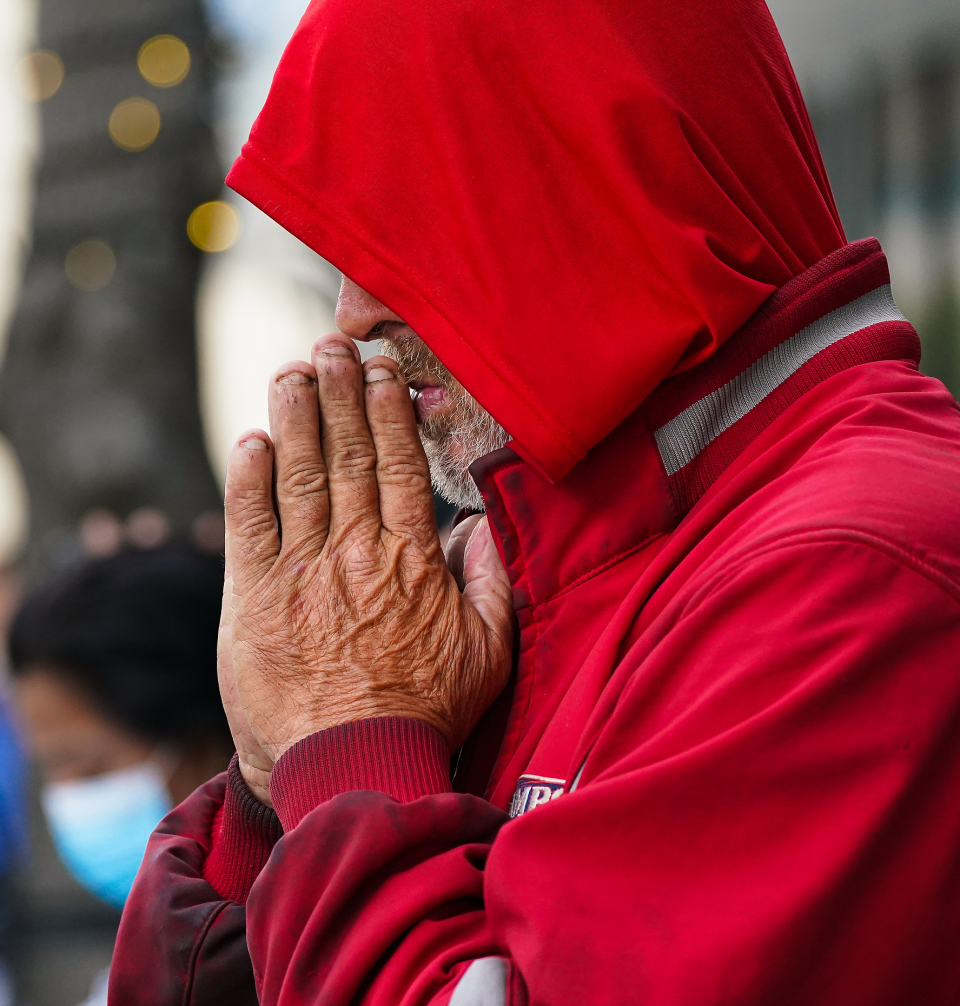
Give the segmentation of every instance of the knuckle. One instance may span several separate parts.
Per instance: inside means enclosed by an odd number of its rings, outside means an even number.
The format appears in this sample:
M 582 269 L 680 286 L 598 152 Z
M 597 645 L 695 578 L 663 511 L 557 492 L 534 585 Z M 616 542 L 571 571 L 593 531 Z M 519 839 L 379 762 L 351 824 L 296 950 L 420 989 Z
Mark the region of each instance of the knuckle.
M 379 483 L 396 488 L 407 489 L 413 492 L 426 492 L 430 485 L 430 479 L 428 473 L 424 472 L 420 466 L 408 463 L 397 462 L 378 465 L 377 474 Z
M 418 456 L 405 449 L 405 445 L 399 444 L 382 444 L 377 455 L 377 474 L 420 479 L 429 479 L 429 470 L 425 457 Z
M 265 496 L 262 487 L 228 486 L 225 501 L 225 507 L 227 514 L 239 514 L 254 509 L 263 509 L 265 505 Z
M 281 473 L 277 487 L 279 493 L 292 498 L 299 498 L 326 493 L 328 480 L 327 473 L 323 466 L 316 464 L 305 464 Z
M 234 524 L 233 531 L 237 536 L 248 538 L 260 537 L 272 532 L 274 528 L 274 520 L 272 514 L 261 512 L 249 512 L 241 516 L 239 520 Z
M 229 494 L 225 502 L 225 514 L 233 533 L 248 536 L 264 533 L 273 527 L 274 519 L 272 508 L 267 506 L 260 490 L 236 490 Z
M 339 474 L 366 475 L 374 469 L 376 462 L 376 457 L 369 440 L 360 436 L 354 436 L 338 439 L 331 452 L 330 464 Z

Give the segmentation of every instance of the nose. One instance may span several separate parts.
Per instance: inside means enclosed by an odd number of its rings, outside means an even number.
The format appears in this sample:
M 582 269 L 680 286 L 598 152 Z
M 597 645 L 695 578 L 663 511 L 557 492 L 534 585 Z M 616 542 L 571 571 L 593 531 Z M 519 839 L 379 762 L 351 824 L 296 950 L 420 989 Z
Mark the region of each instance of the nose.
M 371 329 L 382 322 L 403 322 L 399 317 L 378 300 L 347 277 L 343 276 L 335 312 L 335 324 L 342 333 L 360 341 L 364 341 L 377 335 L 371 336 Z

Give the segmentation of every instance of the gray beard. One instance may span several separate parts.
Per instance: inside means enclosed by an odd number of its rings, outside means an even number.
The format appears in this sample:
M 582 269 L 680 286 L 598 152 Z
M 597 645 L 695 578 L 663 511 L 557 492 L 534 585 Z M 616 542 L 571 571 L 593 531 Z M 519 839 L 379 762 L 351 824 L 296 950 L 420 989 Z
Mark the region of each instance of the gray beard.
M 428 418 L 417 427 L 429 464 L 433 489 L 445 500 L 459 507 L 467 507 L 482 513 L 485 509 L 484 501 L 467 469 L 475 460 L 506 445 L 512 438 L 480 404 L 470 395 L 420 339 L 406 339 L 396 342 L 386 339 L 381 340 L 381 352 L 398 363 L 406 380 L 411 381 L 427 377 L 444 387 L 452 406 L 443 418 Z
M 475 460 L 506 445 L 512 437 L 464 390 L 463 414 L 458 400 L 455 422 L 439 435 L 433 435 L 428 420 L 421 425 L 420 435 L 430 467 L 431 479 L 435 491 L 445 500 L 459 507 L 467 507 L 482 513 L 485 509 L 484 501 L 468 469 Z

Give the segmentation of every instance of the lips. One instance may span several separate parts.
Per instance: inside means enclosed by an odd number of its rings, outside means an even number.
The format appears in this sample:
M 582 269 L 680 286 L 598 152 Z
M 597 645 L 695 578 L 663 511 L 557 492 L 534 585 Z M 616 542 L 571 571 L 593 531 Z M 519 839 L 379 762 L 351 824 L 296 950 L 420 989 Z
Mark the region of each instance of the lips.
M 420 382 L 411 382 L 410 386 L 414 393 L 413 400 L 417 421 L 421 422 L 445 408 L 449 402 L 446 390 L 441 386 L 425 384 Z

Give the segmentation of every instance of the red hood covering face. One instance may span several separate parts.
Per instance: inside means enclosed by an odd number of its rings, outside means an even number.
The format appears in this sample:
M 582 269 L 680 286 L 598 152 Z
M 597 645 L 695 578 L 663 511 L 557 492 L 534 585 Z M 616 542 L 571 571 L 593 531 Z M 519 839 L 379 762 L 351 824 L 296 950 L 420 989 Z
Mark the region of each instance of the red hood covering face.
M 313 0 L 281 60 L 270 95 L 227 182 L 407 321 L 459 380 L 515 438 L 514 449 L 552 479 L 558 479 L 630 414 L 663 378 L 704 360 L 748 319 L 774 290 L 845 242 L 806 110 L 777 30 L 762 0 L 525 0 Z

